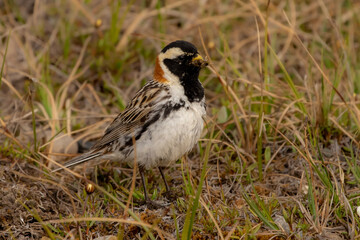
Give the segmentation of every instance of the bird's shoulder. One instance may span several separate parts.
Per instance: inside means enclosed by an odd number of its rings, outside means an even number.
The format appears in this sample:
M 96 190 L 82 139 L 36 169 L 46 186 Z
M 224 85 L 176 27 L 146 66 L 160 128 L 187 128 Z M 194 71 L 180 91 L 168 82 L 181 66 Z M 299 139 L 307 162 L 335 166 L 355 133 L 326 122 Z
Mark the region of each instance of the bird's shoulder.
M 161 109 L 162 105 L 166 104 L 167 100 L 171 98 L 171 94 L 168 86 L 164 84 L 151 80 L 146 84 L 139 90 L 128 104 L 124 110 L 124 111 L 120 113 L 106 129 L 104 135 L 92 148 L 101 148 L 122 136 L 126 136 L 131 135 L 140 129 L 155 113 L 157 109 Z
M 152 111 L 159 105 L 171 97 L 171 94 L 167 85 L 151 80 L 139 90 L 126 107 L 123 112 L 118 115 L 114 120 L 114 122 L 129 123 L 139 121 L 144 122 L 143 117 L 147 115 L 148 113 Z

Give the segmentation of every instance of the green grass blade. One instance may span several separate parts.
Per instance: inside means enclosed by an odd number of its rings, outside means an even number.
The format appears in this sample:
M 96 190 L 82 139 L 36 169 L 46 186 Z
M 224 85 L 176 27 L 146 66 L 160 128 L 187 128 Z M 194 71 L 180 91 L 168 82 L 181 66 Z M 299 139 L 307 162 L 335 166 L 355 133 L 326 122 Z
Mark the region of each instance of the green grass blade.
M 269 43 L 268 45 L 269 49 L 279 65 L 279 66 L 284 74 L 285 80 L 288 84 L 290 87 L 292 91 L 295 96 L 296 100 L 298 100 L 302 98 L 301 94 L 300 94 L 296 88 L 296 87 L 285 67 Z M 307 112 L 304 104 L 300 101 L 296 103 L 299 108 L 304 114 L 305 115 L 307 115 Z
M 47 225 L 43 223 L 43 222 L 41 218 L 36 211 L 31 210 L 26 204 L 20 201 L 20 204 L 35 218 L 41 225 L 51 239 L 54 240 L 56 239 L 54 235 Z
M 10 31 L 6 41 L 6 44 L 5 51 L 2 64 L 0 74 L 0 88 L 1 86 L 3 73 L 4 69 L 5 63 L 6 58 L 8 49 L 9 41 L 11 33 L 11 31 Z
M 270 213 L 269 212 L 268 213 L 266 208 L 260 209 L 260 208 L 256 202 L 253 202 L 255 201 L 251 199 L 244 189 L 243 188 L 242 195 L 243 197 L 245 201 L 246 201 L 250 208 L 255 214 L 257 216 L 261 219 L 263 223 L 269 227 L 274 230 L 279 230 L 279 228 L 274 222 L 271 217 Z M 258 195 L 256 199 L 260 199 Z M 257 194 L 254 188 L 254 192 Z
M 199 184 L 197 190 L 196 195 L 191 205 L 189 205 L 186 215 L 184 226 L 182 234 L 182 240 L 190 240 L 191 238 L 192 231 L 194 222 L 195 221 L 196 213 L 199 203 L 200 196 L 202 191 L 202 187 L 204 182 L 207 170 L 207 165 L 210 153 L 211 144 L 211 140 L 214 132 L 214 126 L 216 125 L 213 125 L 209 139 L 210 140 L 207 145 L 206 148 L 204 155 L 204 165 L 203 165 Z

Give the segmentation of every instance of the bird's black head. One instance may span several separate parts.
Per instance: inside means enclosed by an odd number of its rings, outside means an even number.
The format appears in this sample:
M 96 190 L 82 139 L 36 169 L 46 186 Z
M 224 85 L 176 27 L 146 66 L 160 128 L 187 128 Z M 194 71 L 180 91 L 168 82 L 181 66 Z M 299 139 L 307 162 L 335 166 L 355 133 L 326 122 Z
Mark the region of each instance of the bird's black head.
M 191 93 L 190 96 L 188 92 L 199 91 L 199 85 L 202 87 L 198 79 L 199 73 L 201 69 L 207 65 L 207 62 L 203 59 L 194 45 L 188 42 L 179 40 L 169 44 L 163 49 L 159 55 L 158 59 L 159 63 L 162 68 L 163 72 L 169 72 L 177 78 L 172 81 L 179 81 L 183 86 L 185 90 L 185 94 L 188 95 L 189 100 L 194 97 L 191 95 L 199 95 L 194 98 L 203 97 L 203 88 L 202 93 L 196 94 Z
M 174 48 L 179 48 L 185 53 L 190 53 L 194 54 L 198 53 L 198 52 L 195 46 L 189 42 L 181 40 L 177 40 L 177 41 L 172 42 L 165 47 L 163 48 L 161 52 L 164 53 L 169 49 Z
M 179 40 L 173 42 L 169 44 L 162 50 L 160 55 L 163 62 L 166 66 L 172 73 L 180 78 L 182 78 L 184 74 L 187 75 L 193 72 L 199 73 L 201 68 L 207 65 L 207 63 L 201 56 L 194 45 L 185 41 Z

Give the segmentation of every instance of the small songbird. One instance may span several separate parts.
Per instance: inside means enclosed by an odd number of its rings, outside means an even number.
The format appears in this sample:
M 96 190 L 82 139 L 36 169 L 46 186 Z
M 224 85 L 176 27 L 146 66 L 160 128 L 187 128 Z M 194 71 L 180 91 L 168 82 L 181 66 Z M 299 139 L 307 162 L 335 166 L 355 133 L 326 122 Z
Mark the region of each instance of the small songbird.
M 153 77 L 146 85 L 138 91 L 123 112 L 119 114 L 107 128 L 102 138 L 92 147 L 90 151 L 65 163 L 62 168 L 55 169 L 54 172 L 64 168 L 71 167 L 89 161 L 98 161 L 102 159 L 132 163 L 136 160 L 144 189 L 145 202 L 150 203 L 144 180 L 144 170 L 158 167 L 165 184 L 167 192 L 171 192 L 163 173 L 163 168 L 169 165 L 191 150 L 198 140 L 203 129 L 204 122 L 203 118 L 206 114 L 206 107 L 203 87 L 198 78 L 200 70 L 208 64 L 201 56 L 195 46 L 189 42 L 178 40 L 167 45 L 157 57 Z

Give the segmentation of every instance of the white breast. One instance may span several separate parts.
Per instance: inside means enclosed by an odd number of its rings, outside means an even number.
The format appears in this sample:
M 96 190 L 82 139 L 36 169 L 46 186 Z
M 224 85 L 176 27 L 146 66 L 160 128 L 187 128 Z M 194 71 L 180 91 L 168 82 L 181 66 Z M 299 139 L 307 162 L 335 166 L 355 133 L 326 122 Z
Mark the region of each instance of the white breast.
M 186 101 L 185 106 L 175 111 L 171 112 L 165 120 L 160 119 L 160 120 L 150 126 L 147 132 L 137 141 L 136 148 L 136 158 L 139 164 L 145 166 L 146 168 L 150 168 L 154 166 L 165 166 L 170 164 L 178 159 L 186 153 L 191 150 L 198 140 L 203 129 L 203 117 L 206 113 L 205 111 L 204 102 L 190 103 Z

